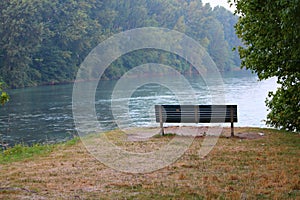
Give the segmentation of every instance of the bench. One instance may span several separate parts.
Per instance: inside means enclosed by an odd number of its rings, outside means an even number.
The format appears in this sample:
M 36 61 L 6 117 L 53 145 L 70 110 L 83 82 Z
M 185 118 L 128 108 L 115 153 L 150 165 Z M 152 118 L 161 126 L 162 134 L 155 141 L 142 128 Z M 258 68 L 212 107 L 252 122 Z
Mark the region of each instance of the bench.
M 238 122 L 237 113 L 237 105 L 155 105 L 155 109 L 156 123 L 160 123 L 161 133 L 164 136 L 164 129 L 163 124 L 166 123 L 231 123 L 231 136 L 234 137 L 234 122 Z

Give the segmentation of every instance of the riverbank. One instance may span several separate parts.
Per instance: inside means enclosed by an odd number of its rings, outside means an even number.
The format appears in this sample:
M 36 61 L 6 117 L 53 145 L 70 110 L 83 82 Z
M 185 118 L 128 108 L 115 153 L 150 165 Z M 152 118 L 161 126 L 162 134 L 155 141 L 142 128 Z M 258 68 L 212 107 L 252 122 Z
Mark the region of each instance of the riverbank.
M 89 154 L 80 140 L 73 140 L 67 143 L 50 146 L 42 153 L 22 158 L 16 161 L 4 161 L 0 166 L 0 199 L 194 199 L 257 199 L 261 198 L 274 199 L 296 199 L 300 197 L 300 134 L 294 134 L 268 129 L 244 128 L 236 128 L 236 138 L 227 138 L 230 129 L 225 128 L 214 149 L 204 158 L 198 157 L 198 152 L 205 137 L 196 137 L 193 143 L 187 152 L 173 164 L 155 172 L 144 174 L 136 174 L 122 173 L 109 168 L 99 162 Z M 175 136 L 171 135 L 163 137 L 153 137 L 148 140 L 140 141 L 134 141 L 124 140 L 125 136 L 117 131 L 107 132 L 108 138 L 118 146 L 134 152 L 150 152 L 169 142 Z

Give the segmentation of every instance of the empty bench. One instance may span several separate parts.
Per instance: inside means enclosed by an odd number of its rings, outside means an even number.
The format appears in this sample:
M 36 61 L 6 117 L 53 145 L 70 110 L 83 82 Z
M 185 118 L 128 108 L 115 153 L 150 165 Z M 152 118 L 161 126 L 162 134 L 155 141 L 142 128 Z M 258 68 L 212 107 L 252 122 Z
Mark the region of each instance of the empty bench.
M 237 111 L 237 105 L 155 105 L 156 122 L 160 123 L 161 134 L 164 135 L 164 129 L 163 124 L 166 123 L 231 123 L 231 136 L 234 136 L 234 122 L 238 122 Z

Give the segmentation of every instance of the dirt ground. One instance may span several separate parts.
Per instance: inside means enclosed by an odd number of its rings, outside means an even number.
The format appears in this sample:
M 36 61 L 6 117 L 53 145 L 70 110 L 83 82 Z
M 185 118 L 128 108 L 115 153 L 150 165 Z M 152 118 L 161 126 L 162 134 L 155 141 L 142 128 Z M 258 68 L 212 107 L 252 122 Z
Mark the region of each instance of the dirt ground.
M 226 137 L 230 137 L 231 135 L 231 129 L 227 127 L 218 127 L 198 126 L 168 126 L 164 128 L 164 133 L 167 134 L 174 134 L 183 136 L 187 136 L 202 137 L 211 134 L 215 135 L 214 134 Z M 157 128 L 155 130 L 145 131 L 141 132 L 141 131 L 132 132 L 128 134 L 128 140 L 131 141 L 141 141 L 146 140 L 152 137 L 157 134 L 160 134 L 160 130 L 161 129 Z M 255 131 L 251 131 L 251 129 L 248 130 L 250 131 L 245 131 L 245 128 L 240 128 L 236 127 L 238 128 L 234 128 L 235 136 L 236 138 L 243 139 L 259 139 L 264 137 L 264 133 Z
M 198 127 L 186 126 L 180 127 L 173 126 L 165 128 L 165 132 L 168 133 L 174 133 L 178 135 L 184 135 L 184 132 L 186 135 L 199 136 L 204 136 L 208 134 L 210 128 L 211 128 L 213 133 L 215 131 L 213 127 Z M 265 133 L 254 131 L 245 131 L 245 129 L 243 128 L 236 128 L 234 129 L 235 133 L 235 137 L 237 138 L 244 139 L 258 139 L 263 138 L 264 134 Z M 226 137 L 230 137 L 231 133 L 229 132 L 232 131 L 228 128 L 222 128 L 221 126 L 221 135 Z

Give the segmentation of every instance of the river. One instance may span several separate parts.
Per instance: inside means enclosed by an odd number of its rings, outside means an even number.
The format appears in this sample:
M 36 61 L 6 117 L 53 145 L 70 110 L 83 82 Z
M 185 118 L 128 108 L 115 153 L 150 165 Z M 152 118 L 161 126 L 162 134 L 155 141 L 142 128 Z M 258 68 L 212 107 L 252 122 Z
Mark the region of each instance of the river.
M 18 143 L 32 144 L 35 143 L 55 143 L 67 140 L 77 135 L 73 120 L 72 109 L 72 96 L 73 84 L 64 85 L 44 86 L 11 90 L 8 91 L 11 99 L 5 106 L 0 107 L 0 140 L 1 144 L 12 145 Z M 112 94 L 116 81 L 100 81 L 96 94 L 95 103 L 98 119 L 105 130 L 111 130 L 117 128 L 111 110 L 111 102 L 117 103 L 125 100 L 129 102 L 130 127 L 148 127 L 159 126 L 154 119 L 154 104 L 176 104 L 178 101 L 172 91 L 157 84 L 147 84 L 138 88 L 131 96 L 130 99 L 115 98 L 111 100 Z M 225 99 L 226 104 L 238 104 L 238 123 L 234 126 L 261 127 L 266 127 L 264 120 L 266 119 L 267 111 L 265 104 L 265 100 L 269 91 L 273 91 L 277 88 L 275 79 L 271 79 L 259 82 L 257 76 L 245 72 L 237 72 L 233 73 L 227 73 L 223 75 Z M 189 77 L 189 81 L 195 91 L 196 96 L 199 104 L 210 104 L 213 102 L 211 98 L 210 92 L 202 81 L 197 77 Z M 177 84 L 171 76 L 165 79 L 170 79 L 170 83 Z M 218 86 L 213 89 L 218 90 Z

